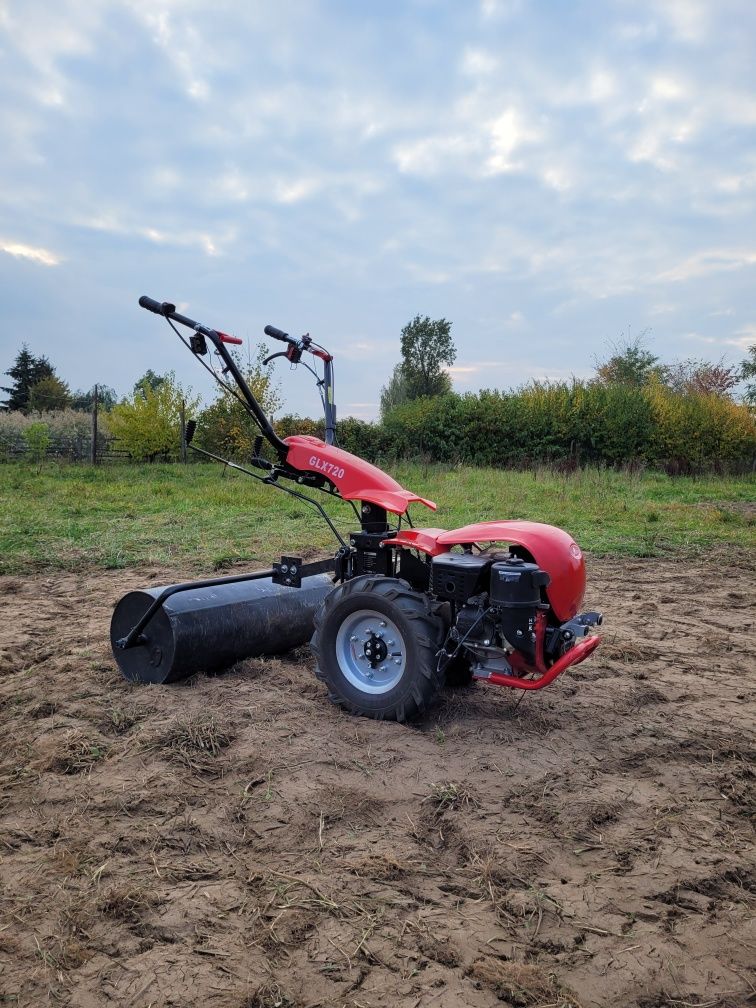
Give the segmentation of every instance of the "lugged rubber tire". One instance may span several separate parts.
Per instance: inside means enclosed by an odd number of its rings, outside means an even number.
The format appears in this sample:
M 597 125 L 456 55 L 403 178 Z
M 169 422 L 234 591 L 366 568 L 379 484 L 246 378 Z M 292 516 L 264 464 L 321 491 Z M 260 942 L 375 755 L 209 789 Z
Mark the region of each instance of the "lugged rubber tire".
M 433 702 L 443 684 L 443 674 L 438 672 L 436 655 L 444 638 L 445 626 L 435 604 L 426 596 L 415 591 L 403 580 L 383 576 L 363 575 L 346 582 L 336 588 L 328 595 L 315 615 L 315 631 L 311 641 L 311 647 L 316 659 L 316 677 L 327 685 L 329 699 L 349 712 L 367 717 L 403 722 L 412 720 L 423 714 Z M 347 679 L 339 664 L 337 652 L 337 635 L 342 624 L 349 617 L 362 611 L 372 611 L 385 615 L 399 631 L 406 654 L 401 679 L 386 692 L 373 695 L 360 689 Z

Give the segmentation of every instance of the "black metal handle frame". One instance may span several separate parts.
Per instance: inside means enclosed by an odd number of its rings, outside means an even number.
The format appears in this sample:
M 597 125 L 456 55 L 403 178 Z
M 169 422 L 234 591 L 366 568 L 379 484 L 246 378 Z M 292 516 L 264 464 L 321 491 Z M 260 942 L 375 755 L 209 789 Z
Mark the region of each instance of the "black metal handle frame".
M 285 460 L 288 450 L 287 445 L 277 435 L 270 421 L 259 404 L 222 339 L 216 331 L 198 323 L 194 323 L 191 327 L 209 339 L 213 344 L 224 365 L 224 372 L 231 375 L 243 396 L 244 403 L 260 430 L 262 434 L 275 450 L 281 461 Z M 165 316 L 186 325 L 193 322 L 174 313 Z M 218 376 L 211 372 L 217 381 Z
M 322 477 L 297 470 L 287 464 L 288 446 L 277 434 L 248 385 L 223 341 L 223 334 L 177 312 L 173 304 L 143 296 L 138 300 L 141 306 L 165 318 L 194 356 L 199 355 L 171 323 L 175 322 L 194 330 L 197 334 L 210 340 L 224 364 L 223 372 L 231 375 L 241 394 L 240 400 L 256 423 L 262 435 L 273 447 L 278 457 L 278 463 L 273 465 L 262 458 L 252 460 L 252 464 L 269 472 L 263 477 L 236 463 L 187 442 L 188 446 L 195 452 L 256 479 L 312 506 L 328 526 L 343 550 L 349 550 L 344 538 L 324 509 L 316 500 L 279 482 L 279 478 L 304 482 L 329 496 L 343 500 L 337 489 Z M 331 355 L 305 336 L 299 342 L 285 336 L 284 341 L 303 350 L 315 347 L 311 352 L 324 362 L 324 376 L 322 381 L 313 369 L 304 364 L 314 375 L 320 386 L 325 416 L 325 438 L 327 445 L 335 442 L 336 408 L 333 398 L 333 365 Z M 218 383 L 232 394 L 237 395 L 208 365 L 200 361 Z M 348 501 L 358 521 L 362 523 L 360 512 L 353 501 Z M 413 525 L 407 513 L 408 525 Z
M 227 467 L 243 473 L 252 478 L 309 504 L 316 510 L 326 523 L 342 547 L 346 547 L 346 541 L 320 503 L 307 495 L 284 485 L 278 482 L 278 476 L 295 474 L 295 470 L 291 470 L 287 473 L 280 469 L 272 468 L 268 476 L 261 476 L 240 465 L 197 446 L 191 444 L 187 446 L 193 451 L 220 463 Z M 329 496 L 334 496 L 343 501 L 338 493 L 329 493 Z M 350 501 L 353 510 L 357 513 L 354 503 Z
M 283 462 L 287 453 L 287 446 L 277 435 L 270 421 L 259 404 L 224 343 L 223 334 L 176 311 L 175 305 L 167 302 L 158 302 L 144 295 L 139 302 L 141 306 L 172 321 L 185 326 L 210 340 L 224 364 L 224 373 L 230 373 L 243 396 L 244 402 L 263 435 L 270 442 Z M 319 386 L 324 409 L 326 444 L 335 443 L 336 408 L 334 401 L 334 375 L 332 357 L 308 337 L 298 340 L 286 339 L 296 349 L 301 360 L 301 352 L 308 351 L 324 361 L 324 375 L 322 380 L 309 365 L 304 364 L 314 375 Z M 209 369 L 215 378 L 219 380 L 217 375 Z M 198 356 L 190 345 L 189 350 Z M 269 356 L 268 361 L 279 355 Z M 283 356 L 289 356 L 288 350 Z

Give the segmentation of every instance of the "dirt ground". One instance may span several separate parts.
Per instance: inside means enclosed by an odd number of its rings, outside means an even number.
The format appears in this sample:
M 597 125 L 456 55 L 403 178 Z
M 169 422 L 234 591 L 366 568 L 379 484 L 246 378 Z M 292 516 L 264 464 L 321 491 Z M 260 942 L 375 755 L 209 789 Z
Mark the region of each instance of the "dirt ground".
M 108 627 L 112 605 L 126 589 L 184 578 L 188 573 L 150 570 L 0 578 L 0 696 L 2 724 L 0 1003 L 19 1005 L 217 1006 L 236 1008 L 535 1006 L 723 1008 L 756 1003 L 753 852 L 754 570 L 742 556 L 735 566 L 722 555 L 698 561 L 593 559 L 586 607 L 605 610 L 605 642 L 594 657 L 539 694 L 478 686 L 447 694 L 426 721 L 412 728 L 353 718 L 328 705 L 307 654 L 245 663 L 225 675 L 172 686 L 134 686 L 123 680 L 109 654 Z

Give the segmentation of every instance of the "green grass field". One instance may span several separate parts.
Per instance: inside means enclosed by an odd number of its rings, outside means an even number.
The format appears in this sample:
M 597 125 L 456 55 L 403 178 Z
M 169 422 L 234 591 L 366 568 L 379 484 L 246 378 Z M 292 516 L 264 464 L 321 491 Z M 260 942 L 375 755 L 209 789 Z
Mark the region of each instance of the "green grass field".
M 238 561 L 265 565 L 282 552 L 308 555 L 328 549 L 333 541 L 325 524 L 307 506 L 244 476 L 214 465 L 101 466 L 0 464 L 0 573 L 21 573 L 27 570 L 73 570 L 94 567 L 114 568 L 139 565 L 166 565 L 192 573 L 222 568 Z M 404 486 L 439 502 L 436 515 L 421 506 L 413 507 L 414 524 L 453 528 L 475 520 L 514 518 L 535 520 L 563 526 L 589 552 L 643 556 L 681 552 L 727 544 L 744 550 L 756 547 L 756 478 L 671 478 L 659 473 L 631 474 L 595 469 L 564 476 L 547 470 L 521 472 L 404 464 L 388 467 Z M 343 531 L 356 526 L 350 506 L 321 496 Z

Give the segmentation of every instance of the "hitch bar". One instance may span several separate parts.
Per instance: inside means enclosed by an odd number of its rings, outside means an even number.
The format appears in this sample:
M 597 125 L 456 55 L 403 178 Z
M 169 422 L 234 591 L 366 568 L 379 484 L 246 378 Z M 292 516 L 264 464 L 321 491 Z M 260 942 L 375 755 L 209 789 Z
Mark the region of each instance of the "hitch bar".
M 277 563 L 271 568 L 251 573 L 187 582 L 168 587 L 157 597 L 137 623 L 126 636 L 117 640 L 115 645 L 120 649 L 125 650 L 145 643 L 142 633 L 149 622 L 162 607 L 166 600 L 176 593 L 235 583 L 271 578 L 274 583 L 295 587 L 301 587 L 301 577 L 331 572 L 335 570 L 335 558 L 302 565 L 300 558 L 283 557 L 281 563 Z M 295 567 L 295 572 L 291 571 L 292 563 Z

